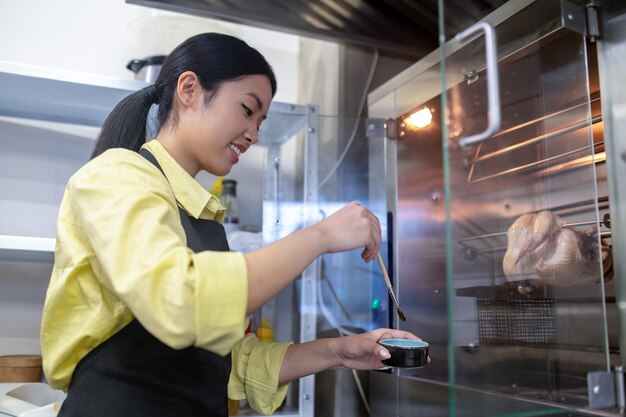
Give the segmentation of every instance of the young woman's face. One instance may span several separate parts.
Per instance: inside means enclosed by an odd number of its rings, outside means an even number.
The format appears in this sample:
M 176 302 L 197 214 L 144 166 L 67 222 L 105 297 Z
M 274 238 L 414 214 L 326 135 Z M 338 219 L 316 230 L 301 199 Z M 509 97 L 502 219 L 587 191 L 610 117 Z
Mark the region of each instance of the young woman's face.
M 258 130 L 261 124 L 266 117 L 272 97 L 270 80 L 265 75 L 251 75 L 238 80 L 223 83 L 214 94 L 207 106 L 204 102 L 203 94 L 197 95 L 191 108 L 182 114 L 180 127 L 184 130 L 185 142 L 188 146 L 190 165 L 197 168 L 196 172 L 191 173 L 194 177 L 198 170 L 205 170 L 216 176 L 223 176 L 229 173 L 233 165 L 237 163 L 250 146 L 258 142 Z

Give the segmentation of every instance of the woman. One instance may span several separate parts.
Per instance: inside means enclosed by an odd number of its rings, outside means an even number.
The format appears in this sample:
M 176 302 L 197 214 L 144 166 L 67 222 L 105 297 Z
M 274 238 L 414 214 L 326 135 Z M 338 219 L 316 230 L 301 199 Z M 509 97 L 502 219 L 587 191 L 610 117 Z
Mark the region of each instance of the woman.
M 42 348 L 46 377 L 51 386 L 69 392 L 59 416 L 227 416 L 227 393 L 234 399 L 246 398 L 257 411 L 271 414 L 284 399 L 288 381 L 335 366 L 363 369 L 377 369 L 390 354 L 376 342 L 382 337 L 416 338 L 410 333 L 387 329 L 336 339 L 325 339 L 297 345 L 288 343 L 260 343 L 253 335 L 243 336 L 247 318 L 300 274 L 319 255 L 363 247 L 362 257 L 367 263 L 375 257 L 382 237 L 378 219 L 359 203 L 351 203 L 319 223 L 300 230 L 260 250 L 246 254 L 230 252 L 220 221 L 224 214 L 218 200 L 193 179 L 201 169 L 223 177 L 258 138 L 258 130 L 267 113 L 277 87 L 273 71 L 262 55 L 239 39 L 220 34 L 210 33 L 195 36 L 182 43 L 168 56 L 154 85 L 130 95 L 115 107 L 104 124 L 90 162 L 70 179 L 60 208 L 54 268 L 46 298 L 42 326 Z M 158 132 L 155 139 L 145 143 L 147 114 L 152 104 L 158 104 Z

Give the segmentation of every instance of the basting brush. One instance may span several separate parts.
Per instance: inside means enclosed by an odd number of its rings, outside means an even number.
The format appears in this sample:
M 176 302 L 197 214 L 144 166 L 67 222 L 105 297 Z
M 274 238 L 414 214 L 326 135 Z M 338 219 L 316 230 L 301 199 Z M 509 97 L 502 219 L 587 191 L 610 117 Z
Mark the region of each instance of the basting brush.
M 380 254 L 378 251 L 377 256 L 378 262 L 382 271 L 383 276 L 385 280 L 388 291 L 396 307 L 397 312 L 399 317 L 401 321 L 406 321 L 406 318 L 400 307 L 393 290 L 390 279 L 388 275 L 387 270 Z

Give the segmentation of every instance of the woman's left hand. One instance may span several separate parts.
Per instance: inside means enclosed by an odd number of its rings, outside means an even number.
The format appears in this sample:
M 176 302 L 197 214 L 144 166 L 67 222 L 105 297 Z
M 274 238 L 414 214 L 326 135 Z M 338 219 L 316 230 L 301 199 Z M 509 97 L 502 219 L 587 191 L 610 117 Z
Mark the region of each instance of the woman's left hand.
M 390 358 L 389 351 L 376 342 L 382 339 L 394 338 L 397 339 L 407 339 L 422 340 L 411 333 L 405 331 L 383 328 L 361 334 L 342 337 L 335 339 L 336 345 L 336 354 L 340 356 L 341 366 L 348 368 L 359 370 L 369 370 L 378 369 L 385 366 L 381 361 Z

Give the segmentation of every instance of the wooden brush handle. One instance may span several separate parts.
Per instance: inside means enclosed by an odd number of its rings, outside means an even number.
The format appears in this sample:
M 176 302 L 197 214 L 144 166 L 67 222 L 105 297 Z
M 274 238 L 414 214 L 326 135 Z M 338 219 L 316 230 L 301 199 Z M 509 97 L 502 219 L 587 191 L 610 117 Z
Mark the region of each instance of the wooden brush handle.
M 393 290 L 389 276 L 387 270 L 380 254 L 378 251 L 377 255 L 377 259 L 379 264 L 389 293 L 394 303 L 399 317 L 401 321 L 406 321 L 406 318 L 400 307 Z
M 377 259 L 383 274 L 383 276 L 385 280 L 388 291 L 400 315 L 403 316 L 403 314 L 401 313 L 399 304 L 394 293 L 393 289 L 388 273 L 381 256 L 379 251 L 377 254 Z
M 390 279 L 385 265 L 381 256 L 380 252 L 378 252 L 377 255 L 377 259 L 387 286 L 390 291 L 391 291 L 392 287 Z

